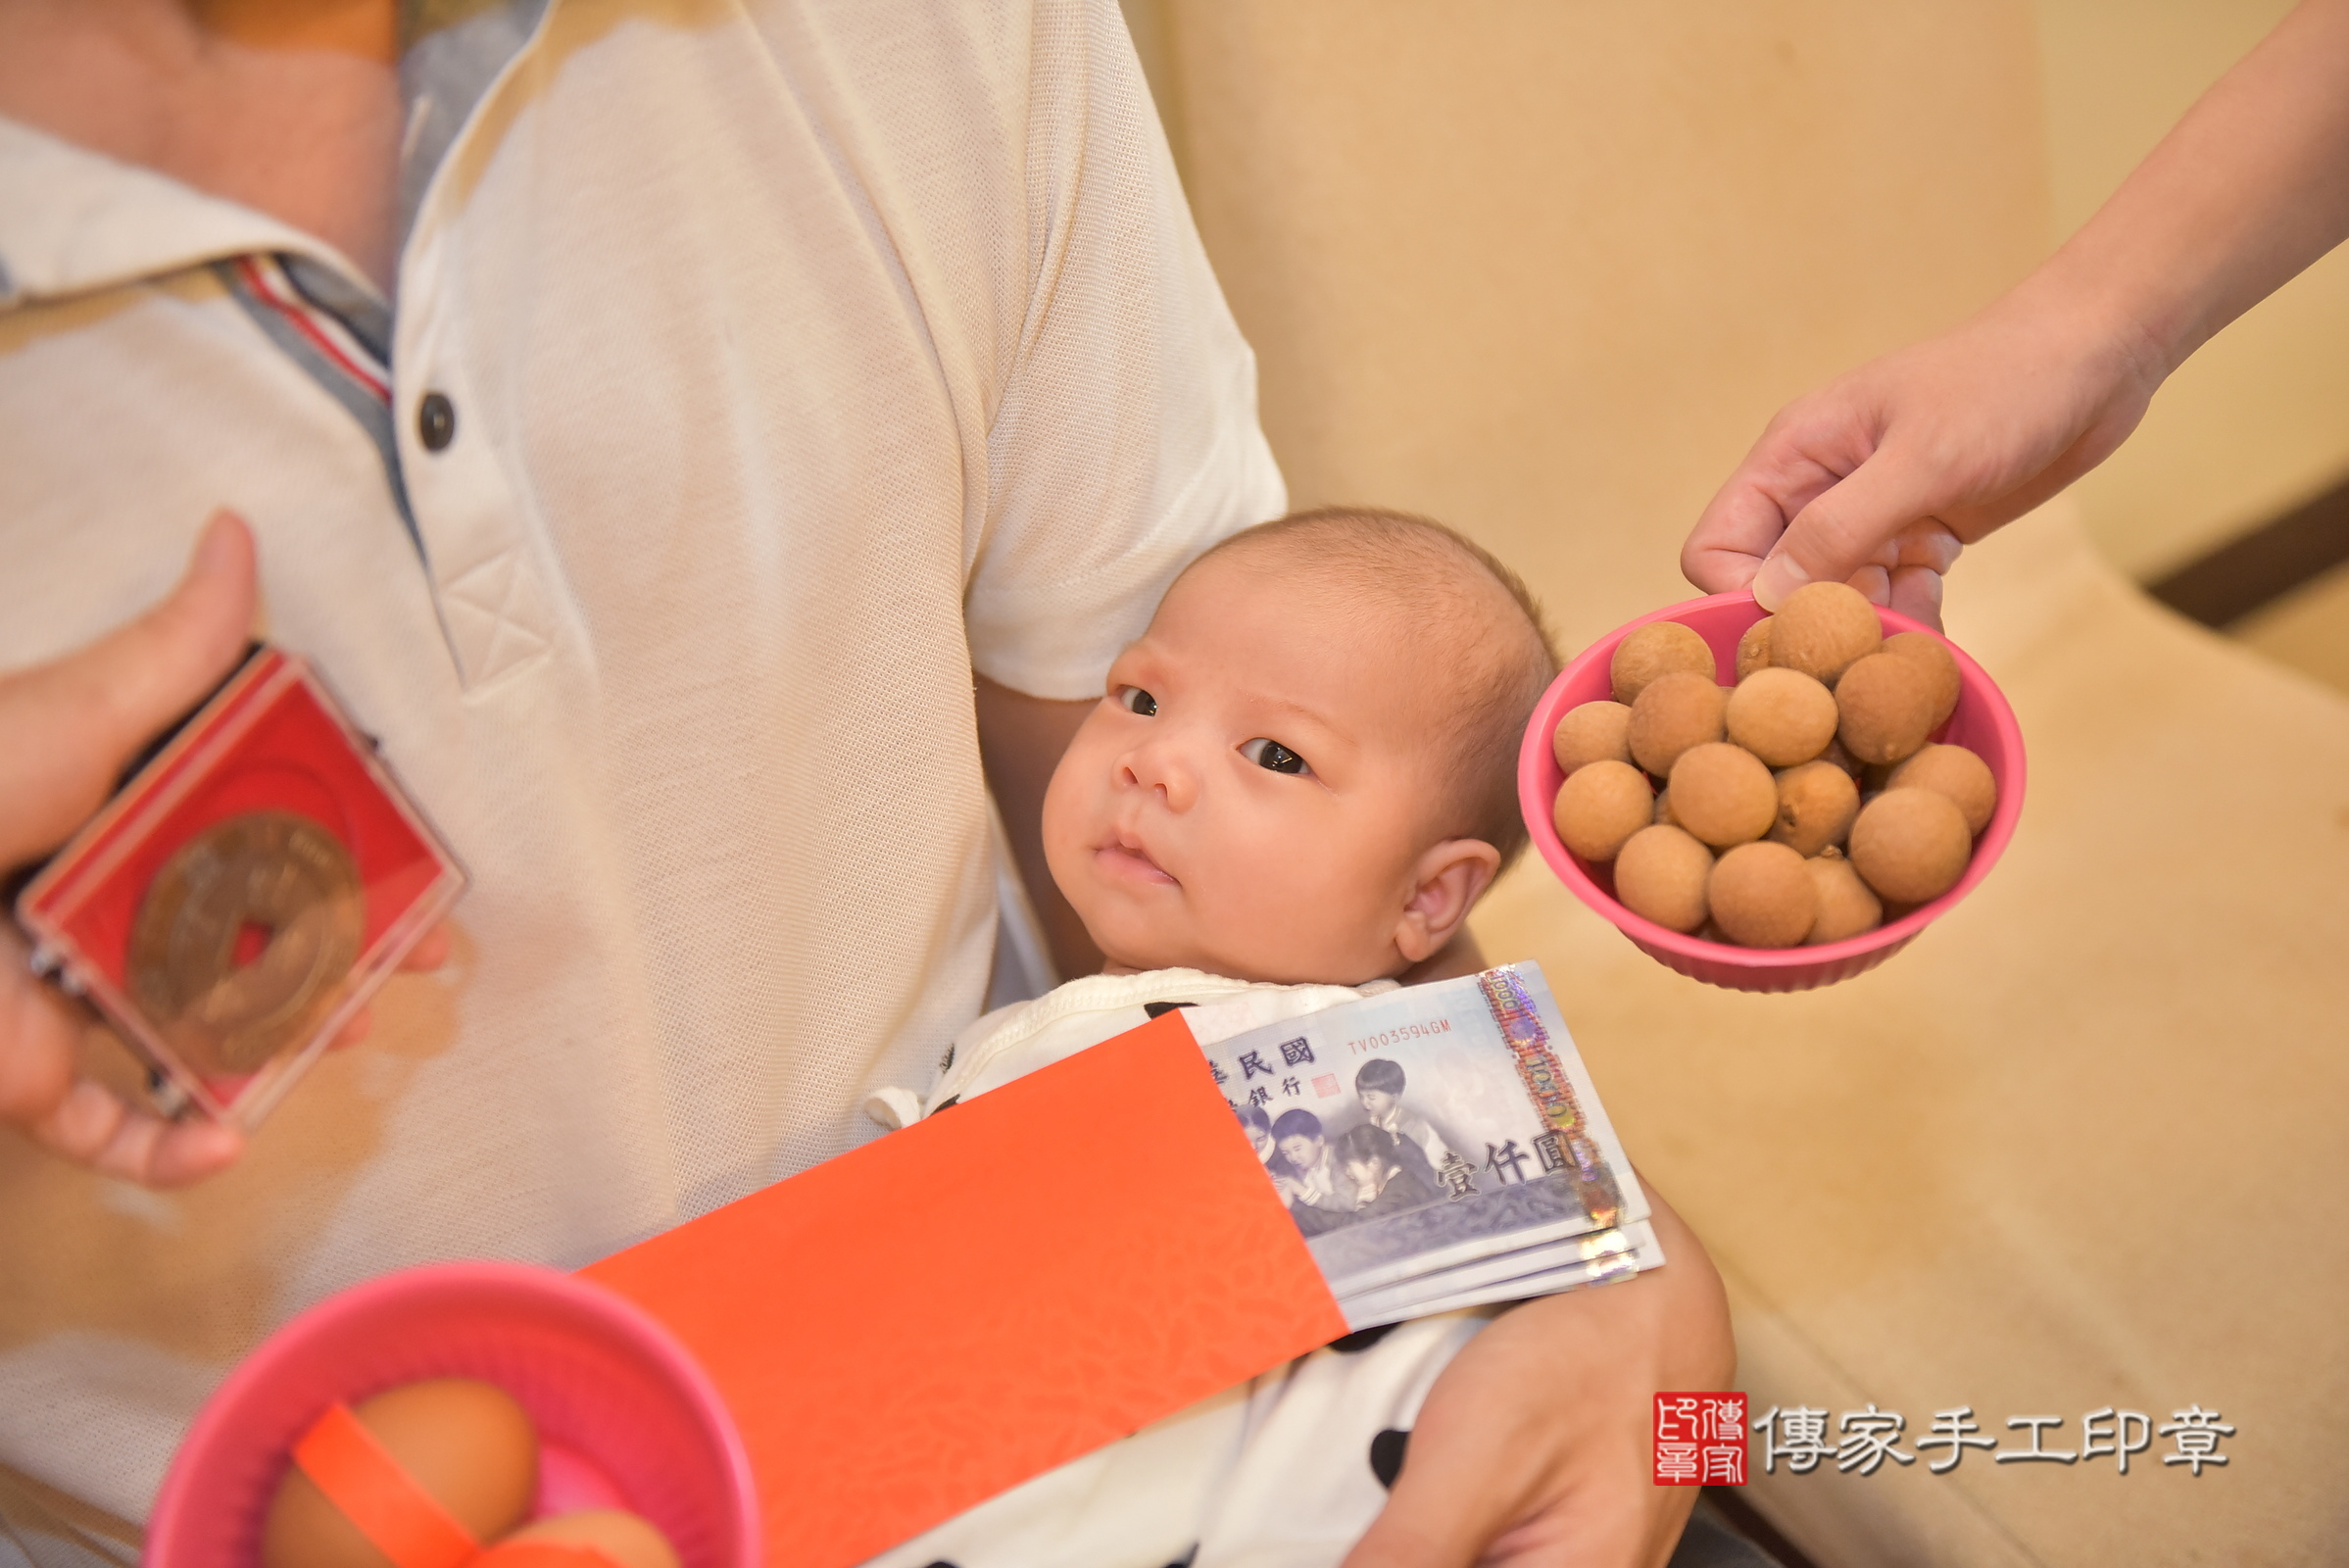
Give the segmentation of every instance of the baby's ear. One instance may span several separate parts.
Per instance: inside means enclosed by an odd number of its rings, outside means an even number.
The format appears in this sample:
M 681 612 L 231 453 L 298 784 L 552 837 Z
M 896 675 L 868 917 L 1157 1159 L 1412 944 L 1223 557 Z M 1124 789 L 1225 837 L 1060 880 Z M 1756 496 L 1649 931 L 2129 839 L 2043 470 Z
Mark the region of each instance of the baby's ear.
M 1426 852 L 1414 865 L 1412 888 L 1395 933 L 1395 945 L 1406 963 L 1417 963 L 1443 949 L 1458 930 L 1473 905 L 1497 874 L 1501 857 L 1493 846 L 1478 839 L 1455 839 L 1440 843 Z

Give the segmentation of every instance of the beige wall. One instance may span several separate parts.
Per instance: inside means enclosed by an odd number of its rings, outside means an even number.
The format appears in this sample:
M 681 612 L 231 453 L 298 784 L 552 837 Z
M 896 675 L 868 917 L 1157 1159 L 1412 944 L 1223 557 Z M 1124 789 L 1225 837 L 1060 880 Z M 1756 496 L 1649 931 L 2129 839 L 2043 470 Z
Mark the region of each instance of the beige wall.
M 2349 249 L 2327 257 L 2208 344 L 2164 389 L 2135 437 L 2076 490 L 2087 527 L 2109 558 L 2139 578 L 2149 578 L 2349 475 Z M 2055 235 L 2068 234 L 2086 219 L 2202 90 L 2290 10 L 2289 0 L 2038 0 L 2040 53 L 2045 89 Z

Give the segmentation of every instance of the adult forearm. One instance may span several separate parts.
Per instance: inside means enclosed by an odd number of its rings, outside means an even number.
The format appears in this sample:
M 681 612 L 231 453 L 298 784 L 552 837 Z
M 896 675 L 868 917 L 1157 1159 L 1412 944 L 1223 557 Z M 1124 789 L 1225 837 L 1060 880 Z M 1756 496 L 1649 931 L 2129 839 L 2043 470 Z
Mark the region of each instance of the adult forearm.
M 1094 973 L 1103 958 L 1080 919 L 1052 879 L 1041 835 L 1043 801 L 1054 767 L 1093 703 L 1042 700 L 976 676 L 973 689 L 985 778 L 1002 813 L 1017 867 L 1062 979 Z
M 1692 1490 L 1652 1485 L 1652 1397 L 1657 1392 L 1728 1389 L 1736 1373 L 1735 1348 L 1721 1279 L 1697 1239 L 1650 1187 L 1653 1223 L 1670 1261 L 1628 1282 L 1546 1298 L 1509 1310 L 1466 1346 L 1435 1383 L 1414 1426 L 1405 1465 L 1385 1511 L 1347 1560 L 1345 1568 L 1657 1568 L 1670 1556 L 1693 1498 Z
M 2092 218 L 2017 294 L 2035 302 L 2059 302 L 2077 318 L 2091 320 L 2139 360 L 2138 370 L 2157 382 L 2233 318 L 2349 236 L 2349 0 L 2307 0 L 2207 92 Z

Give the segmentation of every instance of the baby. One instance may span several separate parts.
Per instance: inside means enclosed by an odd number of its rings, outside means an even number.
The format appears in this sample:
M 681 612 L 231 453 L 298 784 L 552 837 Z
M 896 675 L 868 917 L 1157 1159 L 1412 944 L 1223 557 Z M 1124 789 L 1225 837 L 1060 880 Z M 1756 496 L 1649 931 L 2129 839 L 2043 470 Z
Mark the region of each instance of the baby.
M 1103 971 L 985 1016 L 956 1037 L 927 1102 L 890 1090 L 870 1105 L 889 1124 L 953 1105 L 1180 1006 L 1203 1042 L 1379 991 L 1446 951 L 1478 899 L 1528 841 L 1516 803 L 1515 762 L 1522 730 L 1559 662 L 1533 598 L 1510 570 L 1453 530 L 1421 518 L 1363 509 L 1325 509 L 1251 528 L 1202 556 L 1170 588 L 1145 634 L 1110 666 L 1104 697 L 1075 735 L 1049 786 L 1043 827 L 1052 875 L 1108 959 Z M 1456 1312 L 1351 1337 L 1010 1492 L 877 1560 L 888 1567 L 995 1568 L 1335 1565 L 1378 1511 L 1428 1386 L 1486 1317 Z M 1324 1144 L 1319 1129 L 1242 1120 L 1308 1233 L 1336 1212 L 1426 1201 L 1432 1129 L 1398 1105 L 1402 1082 L 1366 1071 L 1356 1089 L 1375 1123 Z
M 1249 529 L 1203 556 L 1170 589 L 1145 635 L 1111 665 L 1106 697 L 1078 732 L 1051 781 L 1043 826 L 1052 874 L 1118 973 L 1179 966 L 1254 981 L 1355 984 L 1395 975 L 1444 949 L 1485 888 L 1527 841 L 1515 795 L 1515 760 L 1525 721 L 1558 664 L 1533 600 L 1513 573 L 1466 539 L 1433 522 L 1383 513 L 1321 511 Z

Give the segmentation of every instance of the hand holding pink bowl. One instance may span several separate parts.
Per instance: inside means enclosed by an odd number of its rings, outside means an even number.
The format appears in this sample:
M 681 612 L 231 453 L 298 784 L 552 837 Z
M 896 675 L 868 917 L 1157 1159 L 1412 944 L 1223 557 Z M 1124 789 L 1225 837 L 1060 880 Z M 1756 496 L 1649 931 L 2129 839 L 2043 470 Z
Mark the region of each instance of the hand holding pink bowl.
M 2025 786 L 2025 760 L 2021 732 L 2008 703 L 1980 665 L 1944 639 L 1962 677 L 1958 706 L 1931 740 L 1963 746 L 1983 759 L 1996 785 L 1996 805 L 1958 882 L 1941 896 L 1860 936 L 1823 945 L 1786 949 L 1750 949 L 1681 934 L 1639 915 L 1614 899 L 1611 867 L 1584 861 L 1564 847 L 1552 819 L 1552 805 L 1565 776 L 1551 748 L 1557 722 L 1574 707 L 1611 696 L 1610 662 L 1617 645 L 1632 631 L 1657 621 L 1677 621 L 1699 633 L 1716 656 L 1716 679 L 1730 684 L 1738 638 L 1764 613 L 1747 591 L 1675 604 L 1627 623 L 1597 640 L 1567 664 L 1538 704 L 1521 747 L 1518 776 L 1521 808 L 1541 856 L 1571 891 L 1622 930 L 1636 946 L 1680 973 L 1725 988 L 1757 992 L 1796 992 L 1845 980 L 1881 964 L 1950 908 L 1989 873 L 2019 821 Z M 1880 606 L 1876 610 L 1885 635 L 1931 629 Z

